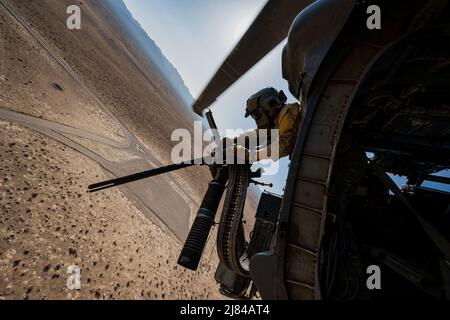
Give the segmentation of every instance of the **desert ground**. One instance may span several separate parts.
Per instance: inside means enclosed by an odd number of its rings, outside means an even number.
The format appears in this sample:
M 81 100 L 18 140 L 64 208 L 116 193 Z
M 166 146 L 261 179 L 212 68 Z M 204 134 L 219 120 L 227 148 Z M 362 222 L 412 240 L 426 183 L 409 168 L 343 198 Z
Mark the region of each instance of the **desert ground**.
M 82 10 L 82 30 L 68 30 L 65 25 L 67 6 L 74 3 L 66 0 L 27 1 L 23 0 L 0 0 L 0 299 L 198 299 L 221 298 L 213 276 L 218 262 L 213 231 L 197 273 L 185 270 L 175 263 L 211 175 L 206 167 L 195 167 L 133 183 L 127 186 L 92 194 L 86 192 L 87 185 L 109 178 L 170 163 L 171 133 L 176 128 L 192 129 L 195 117 L 154 64 L 136 45 L 104 1 L 83 1 L 78 3 Z M 81 270 L 81 290 L 71 290 L 66 287 L 67 267 L 76 264 Z M 250 194 L 246 214 L 250 218 L 256 206 L 256 195 Z

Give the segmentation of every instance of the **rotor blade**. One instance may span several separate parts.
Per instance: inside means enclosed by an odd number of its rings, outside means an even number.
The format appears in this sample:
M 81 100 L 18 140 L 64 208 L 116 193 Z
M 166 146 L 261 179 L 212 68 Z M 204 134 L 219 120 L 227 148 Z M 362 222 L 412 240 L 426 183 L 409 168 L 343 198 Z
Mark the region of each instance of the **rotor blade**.
M 202 115 L 202 111 L 207 108 L 226 90 L 251 68 L 273 49 L 284 39 L 287 37 L 290 26 L 296 16 L 305 8 L 316 0 L 269 0 L 263 8 L 247 31 L 220 67 L 194 104 L 193 109 L 197 114 Z

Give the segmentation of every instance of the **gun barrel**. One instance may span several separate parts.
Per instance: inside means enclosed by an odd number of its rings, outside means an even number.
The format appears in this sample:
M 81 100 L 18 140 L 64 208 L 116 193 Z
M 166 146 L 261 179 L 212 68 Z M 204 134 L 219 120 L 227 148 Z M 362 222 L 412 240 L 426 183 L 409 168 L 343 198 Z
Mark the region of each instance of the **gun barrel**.
M 173 164 L 136 173 L 122 177 L 116 178 L 109 180 L 89 185 L 88 188 L 88 192 L 95 192 L 109 188 L 121 185 L 140 180 L 150 177 L 170 172 L 198 164 L 198 162 L 194 160 L 193 161 L 177 164 Z

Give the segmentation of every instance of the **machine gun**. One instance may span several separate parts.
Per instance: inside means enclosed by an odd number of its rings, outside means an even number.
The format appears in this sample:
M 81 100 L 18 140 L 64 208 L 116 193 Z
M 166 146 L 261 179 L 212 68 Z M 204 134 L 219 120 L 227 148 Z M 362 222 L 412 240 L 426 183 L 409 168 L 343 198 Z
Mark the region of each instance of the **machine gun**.
M 249 243 L 245 239 L 243 224 L 242 220 L 247 190 L 250 183 L 273 186 L 253 180 L 262 176 L 262 170 L 251 171 L 250 164 L 213 164 L 209 166 L 214 177 L 209 184 L 204 197 L 180 254 L 177 263 L 184 267 L 195 271 L 198 267 L 205 246 L 212 227 L 216 224 L 215 219 L 219 204 L 225 190 L 227 190 L 217 233 L 217 250 L 220 262 L 215 278 L 220 284 L 222 293 L 234 298 L 251 298 L 255 293 L 255 288 L 250 290 L 250 294 L 246 294 L 251 284 L 249 269 L 249 260 L 253 254 L 266 250 L 270 242 L 254 243 L 263 239 L 270 239 L 274 229 L 260 228 L 261 223 L 256 224 Z M 95 192 L 139 180 L 189 167 L 198 164 L 205 164 L 204 159 L 195 159 L 182 163 L 169 165 L 93 184 L 88 186 L 88 192 Z M 206 115 L 210 128 L 214 131 L 216 141 L 222 141 L 217 132 L 217 126 L 210 110 Z M 272 218 L 271 223 L 275 223 Z

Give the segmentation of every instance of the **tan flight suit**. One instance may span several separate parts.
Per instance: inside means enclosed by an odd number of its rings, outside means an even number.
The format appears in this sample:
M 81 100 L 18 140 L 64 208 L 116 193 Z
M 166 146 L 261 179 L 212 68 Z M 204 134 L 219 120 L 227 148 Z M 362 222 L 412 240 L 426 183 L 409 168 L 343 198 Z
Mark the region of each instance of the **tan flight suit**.
M 293 151 L 295 145 L 302 116 L 302 108 L 297 102 L 284 106 L 274 121 L 274 127 L 270 129 L 279 129 L 279 138 L 278 142 L 279 148 L 278 159 L 282 158 L 290 155 Z M 256 149 L 260 150 L 265 149 L 268 151 L 262 155 L 258 152 L 258 156 L 257 159 L 261 160 L 265 158 L 271 158 L 270 153 L 271 149 L 269 141 L 267 145 L 261 145 Z M 259 136 L 259 128 L 250 133 L 246 133 L 235 139 L 240 139 L 243 137 L 250 137 L 254 135 Z
M 291 154 L 294 148 L 296 141 L 300 124 L 302 117 L 302 113 L 301 106 L 297 103 L 291 103 L 293 104 L 288 104 L 281 110 L 279 114 L 275 120 L 275 129 L 279 129 L 279 158 L 282 158 Z

